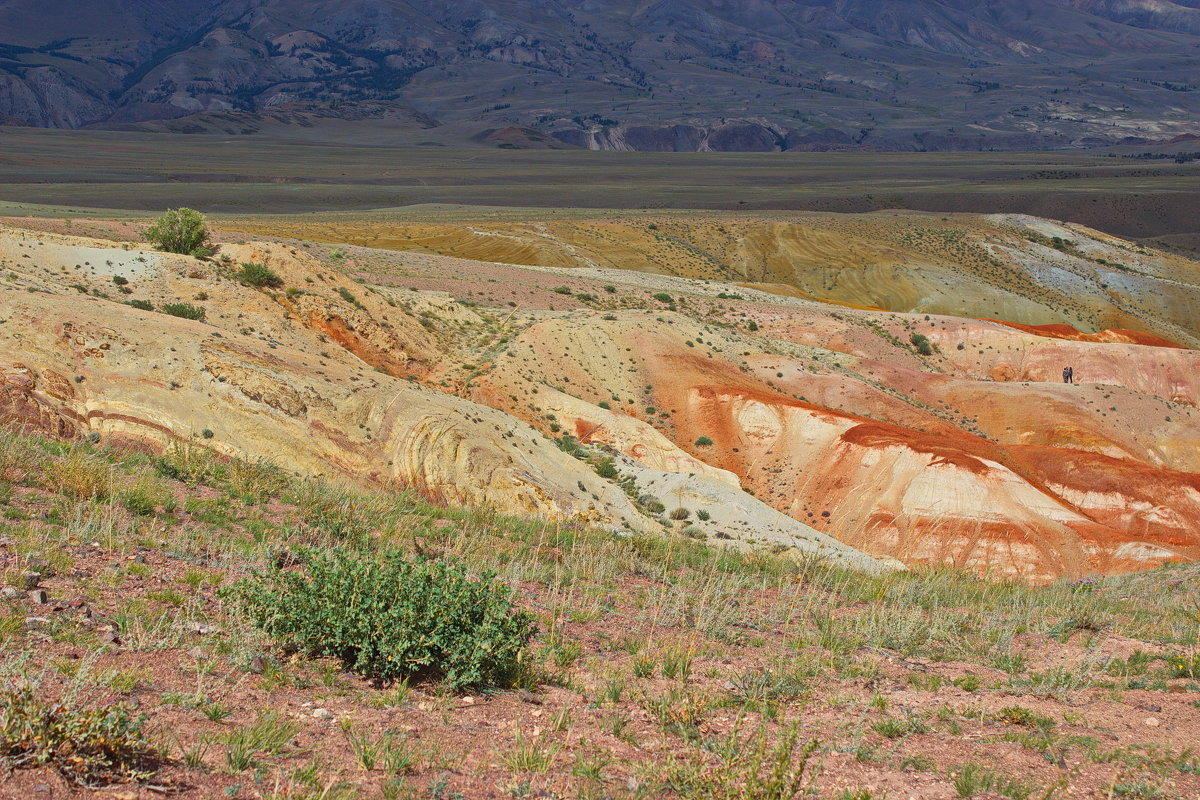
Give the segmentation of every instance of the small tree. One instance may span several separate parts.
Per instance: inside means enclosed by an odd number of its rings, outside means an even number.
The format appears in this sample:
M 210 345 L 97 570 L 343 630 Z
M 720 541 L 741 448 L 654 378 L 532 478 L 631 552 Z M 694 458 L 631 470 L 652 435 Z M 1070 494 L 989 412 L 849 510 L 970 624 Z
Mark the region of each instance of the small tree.
M 167 252 L 196 256 L 202 258 L 210 256 L 216 251 L 211 244 L 205 218 L 200 212 L 187 208 L 169 210 L 152 225 L 144 234 L 145 238 L 158 249 Z

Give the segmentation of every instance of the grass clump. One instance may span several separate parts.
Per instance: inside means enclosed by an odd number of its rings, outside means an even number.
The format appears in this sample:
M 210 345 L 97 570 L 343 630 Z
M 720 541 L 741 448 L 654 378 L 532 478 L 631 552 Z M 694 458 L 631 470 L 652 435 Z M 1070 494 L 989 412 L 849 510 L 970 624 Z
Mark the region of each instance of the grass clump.
M 991 792 L 1013 800 L 1025 800 L 1036 790 L 1035 786 L 994 771 L 973 763 L 968 763 L 960 767 L 952 777 L 952 781 L 958 795 L 963 798 L 969 798 L 987 792 Z
M 510 589 L 488 572 L 474 578 L 460 562 L 449 560 L 410 560 L 397 551 L 385 553 L 378 559 L 304 549 L 299 555 L 304 571 L 271 570 L 242 581 L 229 591 L 242 599 L 255 622 L 282 643 L 313 655 L 338 657 L 350 670 L 375 680 L 391 681 L 424 675 L 440 677 L 448 689 L 458 690 L 476 686 L 510 686 L 519 678 L 526 645 L 536 631 L 532 617 L 514 606 Z
M 808 793 L 817 770 L 808 767 L 819 746 L 817 739 L 800 746 L 798 731 L 793 727 L 776 736 L 771 736 L 762 728 L 744 737 L 736 727 L 727 736 L 711 745 L 714 761 L 696 757 L 682 759 L 672 758 L 663 772 L 666 784 L 680 796 L 700 800 L 788 800 Z
M 154 773 L 160 752 L 148 742 L 142 731 L 144 716 L 132 717 L 127 709 L 117 706 L 94 709 L 78 709 L 40 699 L 31 686 L 0 692 L 0 758 L 9 768 L 50 767 L 72 783 L 92 788 L 119 781 L 146 779 Z

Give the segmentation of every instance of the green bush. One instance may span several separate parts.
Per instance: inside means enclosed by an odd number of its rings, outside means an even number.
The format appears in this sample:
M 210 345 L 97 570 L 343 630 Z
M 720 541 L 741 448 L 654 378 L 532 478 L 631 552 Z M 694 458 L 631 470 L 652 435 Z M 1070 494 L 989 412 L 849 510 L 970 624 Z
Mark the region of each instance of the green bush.
M 191 320 L 202 320 L 206 317 L 204 309 L 189 303 L 179 302 L 165 304 L 161 307 L 161 311 L 169 315 Z
M 598 476 L 607 479 L 614 479 L 618 477 L 619 473 L 614 464 L 613 458 L 609 456 L 605 456 L 596 463 L 594 469 Z
M 670 294 L 664 293 L 657 293 L 653 295 L 653 298 L 663 303 L 673 303 L 673 298 Z
M 273 570 L 237 583 L 229 592 L 242 600 L 255 623 L 283 645 L 316 656 L 338 657 L 349 669 L 371 679 L 391 681 L 420 676 L 441 677 L 448 688 L 456 690 L 476 686 L 510 686 L 518 679 L 525 647 L 536 631 L 532 616 L 514 606 L 510 589 L 488 572 L 473 579 L 461 563 L 451 560 L 409 560 L 404 554 L 392 551 L 376 559 L 306 550 L 299 554 L 304 571 Z
M 920 355 L 928 356 L 933 354 L 933 350 L 929 341 L 925 335 L 918 333 L 913 333 L 910 337 L 910 341 Z
M 148 301 L 139 299 L 135 299 L 126 302 L 126 305 L 142 310 L 149 311 L 153 311 L 154 307 L 152 303 Z
M 706 436 L 699 436 L 695 441 L 695 446 L 699 447 L 703 447 L 712 446 L 714 443 L 710 437 Z
M 168 211 L 146 230 L 144 237 L 158 249 L 167 252 L 204 257 L 211 256 L 214 250 L 210 243 L 210 237 L 205 218 L 200 212 L 187 208 L 179 208 Z
M 252 262 L 244 262 L 236 276 L 241 283 L 258 288 L 277 288 L 283 285 L 283 281 L 279 276 L 263 264 Z
M 142 731 L 144 716 L 132 717 L 127 709 L 119 706 L 82 710 L 42 700 L 32 687 L 0 692 L 0 758 L 10 768 L 33 767 L 50 767 L 69 781 L 88 787 L 96 787 L 119 780 L 144 780 L 154 773 L 159 753 L 146 739 Z

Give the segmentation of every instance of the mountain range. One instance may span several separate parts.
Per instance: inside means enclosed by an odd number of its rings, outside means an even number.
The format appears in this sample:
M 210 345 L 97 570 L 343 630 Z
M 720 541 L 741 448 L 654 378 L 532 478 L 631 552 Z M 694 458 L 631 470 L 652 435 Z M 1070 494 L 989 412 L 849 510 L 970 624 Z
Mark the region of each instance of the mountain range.
M 1200 0 L 657 0 L 466 0 L 449 4 L 420 0 L 224 0 L 217 2 L 138 0 L 100 4 L 71 0 L 8 0 L 0 6 L 0 122 L 61 128 L 138 126 L 180 132 L 256 133 L 268 127 L 312 128 L 329 119 L 366 120 L 399 129 L 428 129 L 433 140 L 451 132 L 494 146 L 686 151 L 1044 149 L 1162 141 L 1197 131 L 1200 91 Z

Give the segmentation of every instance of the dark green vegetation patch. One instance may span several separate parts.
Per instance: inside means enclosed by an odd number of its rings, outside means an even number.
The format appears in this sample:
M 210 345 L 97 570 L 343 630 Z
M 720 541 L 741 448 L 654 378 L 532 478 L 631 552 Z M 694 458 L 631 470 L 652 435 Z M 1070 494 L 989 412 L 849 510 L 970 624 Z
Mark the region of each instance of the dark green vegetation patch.
M 313 655 L 338 657 L 350 670 L 372 679 L 391 681 L 426 675 L 442 678 L 449 689 L 482 686 L 512 686 L 519 676 L 524 648 L 536 631 L 532 616 L 515 608 L 510 589 L 488 572 L 473 578 L 462 563 L 452 560 L 412 560 L 393 550 L 377 560 L 305 551 L 300 555 L 304 571 L 272 570 L 239 582 L 232 592 L 244 601 L 252 617 L 269 634 L 285 644 Z

